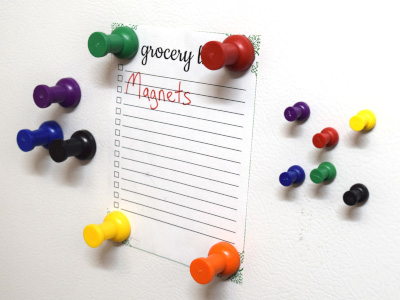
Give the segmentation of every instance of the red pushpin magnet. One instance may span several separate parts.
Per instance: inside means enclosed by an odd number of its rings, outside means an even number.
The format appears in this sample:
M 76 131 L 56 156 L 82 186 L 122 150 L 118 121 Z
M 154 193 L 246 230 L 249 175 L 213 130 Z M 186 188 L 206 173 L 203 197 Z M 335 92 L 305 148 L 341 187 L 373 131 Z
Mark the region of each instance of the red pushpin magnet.
M 316 148 L 333 147 L 337 144 L 339 140 L 339 136 L 336 130 L 335 129 L 331 127 L 327 127 L 320 132 L 322 133 L 318 133 L 314 135 L 312 141 L 314 145 Z
M 253 45 L 249 39 L 242 35 L 232 35 L 225 39 L 222 43 L 217 41 L 210 41 L 203 46 L 201 52 L 201 58 L 204 66 L 211 70 L 217 70 L 225 66 L 231 71 L 238 72 L 245 71 L 251 67 L 255 57 L 255 53 Z

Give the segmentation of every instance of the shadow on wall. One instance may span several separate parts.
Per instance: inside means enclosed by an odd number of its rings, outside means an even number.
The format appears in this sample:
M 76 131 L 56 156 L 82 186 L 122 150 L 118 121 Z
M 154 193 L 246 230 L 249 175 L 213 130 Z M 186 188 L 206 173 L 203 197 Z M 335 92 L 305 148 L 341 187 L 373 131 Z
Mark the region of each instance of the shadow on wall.
M 51 175 L 56 178 L 62 181 L 60 182 L 69 186 L 79 186 L 83 181 L 84 171 L 83 167 L 89 164 L 93 160 L 86 161 L 82 161 L 77 159 L 73 157 L 68 158 L 67 161 L 61 163 L 57 163 L 52 160 L 47 149 L 41 147 L 38 149 L 34 149 L 32 153 L 28 153 L 27 162 L 30 166 L 32 174 L 33 173 L 40 176 Z

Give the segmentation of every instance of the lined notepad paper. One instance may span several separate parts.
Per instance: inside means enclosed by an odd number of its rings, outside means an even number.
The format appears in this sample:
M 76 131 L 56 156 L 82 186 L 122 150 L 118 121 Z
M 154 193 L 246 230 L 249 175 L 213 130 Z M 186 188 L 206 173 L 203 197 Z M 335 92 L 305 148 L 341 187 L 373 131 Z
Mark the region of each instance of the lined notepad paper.
M 207 255 L 209 248 L 217 242 L 224 241 L 231 243 L 242 253 L 244 245 L 246 211 L 256 80 L 256 67 L 244 73 L 234 73 L 224 69 L 213 71 L 207 69 L 200 63 L 199 54 L 202 45 L 211 40 L 223 41 L 228 35 L 220 34 L 182 31 L 144 26 L 138 26 L 136 30 L 140 43 L 139 51 L 135 58 L 128 62 L 118 61 L 115 66 L 115 92 L 112 99 L 112 135 L 111 182 L 112 196 L 107 210 L 120 210 L 129 217 L 132 227 L 131 237 L 126 244 L 187 265 L 195 258 Z

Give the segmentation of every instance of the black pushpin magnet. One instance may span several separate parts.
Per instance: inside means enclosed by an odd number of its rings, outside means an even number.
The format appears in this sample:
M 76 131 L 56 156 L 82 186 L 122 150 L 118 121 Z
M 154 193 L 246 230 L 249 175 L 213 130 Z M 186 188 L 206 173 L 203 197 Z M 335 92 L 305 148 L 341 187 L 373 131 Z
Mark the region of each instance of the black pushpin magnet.
M 68 157 L 73 156 L 80 160 L 89 160 L 93 158 L 96 152 L 96 144 L 95 140 L 93 136 L 89 131 L 85 130 L 79 130 L 74 133 L 69 140 L 56 139 L 51 142 L 49 148 L 49 152 L 52 159 L 56 162 L 61 162 L 65 161 Z
M 352 206 L 363 203 L 367 201 L 369 197 L 369 192 L 366 186 L 362 184 L 358 183 L 359 184 L 354 184 L 350 189 L 350 190 L 345 192 L 343 196 L 343 200 L 347 205 Z

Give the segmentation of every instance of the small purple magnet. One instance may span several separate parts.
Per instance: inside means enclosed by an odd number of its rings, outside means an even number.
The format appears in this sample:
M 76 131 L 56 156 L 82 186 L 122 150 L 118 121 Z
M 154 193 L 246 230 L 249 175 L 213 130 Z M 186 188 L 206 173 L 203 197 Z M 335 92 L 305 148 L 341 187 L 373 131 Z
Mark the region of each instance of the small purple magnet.
M 310 115 L 310 109 L 308 105 L 304 102 L 297 102 L 291 107 L 287 107 L 284 112 L 284 117 L 285 115 L 286 120 L 292 122 L 296 120 L 300 121 L 304 121 L 308 119 Z
M 81 97 L 81 91 L 79 86 L 77 82 L 72 78 L 64 78 L 59 80 L 55 86 L 51 87 L 44 85 L 39 85 L 34 89 L 33 96 L 35 104 L 40 108 L 44 108 L 48 107 L 53 103 L 58 103 L 62 106 L 67 108 L 71 107 L 75 107 L 79 104 Z

